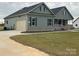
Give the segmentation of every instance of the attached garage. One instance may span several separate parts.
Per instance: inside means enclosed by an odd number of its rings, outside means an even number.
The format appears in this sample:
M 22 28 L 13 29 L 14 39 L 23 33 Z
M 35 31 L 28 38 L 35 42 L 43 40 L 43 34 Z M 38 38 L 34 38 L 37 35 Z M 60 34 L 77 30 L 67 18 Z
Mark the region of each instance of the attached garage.
M 24 31 L 26 30 L 26 23 L 25 19 L 18 19 L 16 22 L 15 26 L 17 27 L 14 29 Z
M 13 17 L 5 20 L 5 24 L 7 25 L 4 26 L 8 29 L 15 30 L 23 31 L 26 31 L 26 23 L 27 19 L 25 18 L 27 18 L 24 14 L 23 16 Z M 9 23 L 6 23 L 7 21 Z

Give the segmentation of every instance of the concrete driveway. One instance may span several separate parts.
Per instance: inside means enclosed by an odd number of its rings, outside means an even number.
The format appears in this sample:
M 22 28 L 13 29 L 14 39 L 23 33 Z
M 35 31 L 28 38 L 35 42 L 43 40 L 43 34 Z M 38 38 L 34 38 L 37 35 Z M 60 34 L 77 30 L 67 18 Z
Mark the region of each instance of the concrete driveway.
M 0 31 L 0 57 L 1 55 L 4 56 L 44 56 L 49 55 L 45 53 L 34 48 L 27 46 L 25 46 L 17 42 L 15 42 L 15 41 L 10 39 L 9 37 L 15 35 L 20 35 L 21 34 L 20 31 Z M 28 33 L 27 34 L 28 36 Z

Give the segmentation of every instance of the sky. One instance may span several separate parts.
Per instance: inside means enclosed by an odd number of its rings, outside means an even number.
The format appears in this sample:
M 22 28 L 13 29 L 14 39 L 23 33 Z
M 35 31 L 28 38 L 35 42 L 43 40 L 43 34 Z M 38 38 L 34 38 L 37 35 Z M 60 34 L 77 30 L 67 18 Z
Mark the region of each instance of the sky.
M 0 2 L 0 18 L 1 20 L 5 17 L 11 14 L 24 7 L 27 7 L 38 3 L 40 2 Z M 79 2 L 45 2 L 46 5 L 50 8 L 54 8 L 64 6 L 68 7 L 67 8 L 74 18 L 77 17 L 79 17 Z

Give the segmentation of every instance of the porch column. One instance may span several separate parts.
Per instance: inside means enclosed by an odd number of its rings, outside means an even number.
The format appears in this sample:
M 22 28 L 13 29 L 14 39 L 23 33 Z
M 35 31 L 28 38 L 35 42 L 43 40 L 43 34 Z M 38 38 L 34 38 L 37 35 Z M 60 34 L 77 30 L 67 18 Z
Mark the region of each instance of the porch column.
M 63 19 L 61 19 L 61 27 L 63 24 Z
M 53 27 L 55 23 L 54 24 L 55 19 L 53 19 Z

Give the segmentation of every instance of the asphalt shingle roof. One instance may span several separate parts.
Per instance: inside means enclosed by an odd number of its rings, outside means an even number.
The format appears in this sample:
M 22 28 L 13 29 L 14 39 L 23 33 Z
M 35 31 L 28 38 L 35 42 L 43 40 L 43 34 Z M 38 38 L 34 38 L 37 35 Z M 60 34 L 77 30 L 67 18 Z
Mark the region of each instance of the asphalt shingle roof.
M 74 19 L 70 12 L 68 10 L 65 6 L 61 6 L 63 7 L 60 7 L 52 9 L 50 10 L 56 15 L 61 9 L 65 8 L 68 12 L 70 15 L 72 19 Z
M 29 7 L 25 7 L 15 13 L 16 14 L 26 13 L 27 12 L 33 9 L 34 8 L 38 5 L 40 4 L 37 4 Z
M 14 13 L 4 18 L 4 19 L 7 18 L 21 14 L 26 13 L 30 11 L 34 8 L 38 6 L 38 5 L 42 3 L 39 3 L 32 6 L 26 7 L 25 7 L 18 11 L 17 11 Z M 53 9 L 50 9 L 52 13 L 56 14 L 55 15 L 63 8 L 67 8 L 64 6 L 56 8 Z M 72 16 L 72 15 L 71 14 L 71 16 Z
M 40 4 L 41 3 L 28 7 L 25 7 L 18 11 L 17 11 L 10 15 L 4 18 L 7 18 L 20 14 L 29 12 L 31 10 Z
M 60 7 L 52 9 L 50 10 L 55 14 L 57 14 L 62 8 L 66 8 L 64 6 L 62 7 Z

